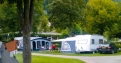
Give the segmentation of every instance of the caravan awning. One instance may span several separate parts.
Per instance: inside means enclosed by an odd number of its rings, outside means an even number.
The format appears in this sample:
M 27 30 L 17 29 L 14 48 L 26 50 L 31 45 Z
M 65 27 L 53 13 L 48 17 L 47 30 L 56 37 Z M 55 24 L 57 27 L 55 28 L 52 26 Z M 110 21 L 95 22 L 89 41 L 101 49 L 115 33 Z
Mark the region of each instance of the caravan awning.
M 75 41 L 76 39 L 76 37 L 70 37 L 63 39 L 54 40 L 51 42 L 57 42 L 68 41 Z
M 23 40 L 23 37 L 15 37 L 14 40 Z M 30 37 L 30 41 L 31 40 L 39 38 L 43 38 L 41 37 Z
M 60 39 L 56 40 L 51 41 L 53 42 L 61 42 L 66 40 L 64 39 Z

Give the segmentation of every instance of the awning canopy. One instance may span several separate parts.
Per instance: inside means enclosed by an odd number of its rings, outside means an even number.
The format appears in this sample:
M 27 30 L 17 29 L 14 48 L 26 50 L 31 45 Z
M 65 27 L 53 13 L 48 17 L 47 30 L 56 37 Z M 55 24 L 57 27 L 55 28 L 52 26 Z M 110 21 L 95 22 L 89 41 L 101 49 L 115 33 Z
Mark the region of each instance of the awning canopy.
M 68 41 L 75 41 L 76 39 L 76 37 L 69 37 L 67 38 L 55 40 L 51 41 L 53 42 L 57 42 Z
M 23 37 L 16 37 L 13 39 L 18 40 L 23 40 Z M 38 38 L 42 38 L 40 37 L 30 37 L 30 40 L 37 39 Z

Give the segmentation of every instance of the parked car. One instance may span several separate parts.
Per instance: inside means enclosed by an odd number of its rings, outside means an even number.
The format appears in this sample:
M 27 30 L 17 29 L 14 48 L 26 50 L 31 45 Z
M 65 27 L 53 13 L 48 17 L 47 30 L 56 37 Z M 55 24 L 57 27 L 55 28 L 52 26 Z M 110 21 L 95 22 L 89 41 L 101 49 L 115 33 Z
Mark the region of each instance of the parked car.
M 119 50 L 119 48 L 113 43 L 104 43 L 106 44 L 101 44 L 97 49 L 99 53 L 109 53 L 113 54 L 118 52 Z

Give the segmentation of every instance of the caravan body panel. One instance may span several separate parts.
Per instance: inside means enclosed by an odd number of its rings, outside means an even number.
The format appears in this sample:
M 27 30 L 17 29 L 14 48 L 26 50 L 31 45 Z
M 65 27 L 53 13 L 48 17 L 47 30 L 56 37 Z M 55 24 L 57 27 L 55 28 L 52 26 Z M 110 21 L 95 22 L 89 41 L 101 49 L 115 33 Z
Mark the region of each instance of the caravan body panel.
M 77 38 L 75 46 L 76 44 L 76 52 L 89 51 L 90 51 L 90 36 L 86 35 L 78 35 L 80 36 L 76 36 Z
M 92 35 L 90 41 L 90 50 L 93 51 L 97 50 L 97 48 L 98 48 L 100 44 L 104 43 L 104 37 L 102 36 L 96 35 Z
M 79 36 L 75 36 L 77 37 L 76 44 L 76 52 L 84 52 L 91 51 L 89 52 L 97 51 L 97 47 L 98 48 L 100 44 L 104 42 L 104 40 L 103 36 L 97 35 L 77 35 Z

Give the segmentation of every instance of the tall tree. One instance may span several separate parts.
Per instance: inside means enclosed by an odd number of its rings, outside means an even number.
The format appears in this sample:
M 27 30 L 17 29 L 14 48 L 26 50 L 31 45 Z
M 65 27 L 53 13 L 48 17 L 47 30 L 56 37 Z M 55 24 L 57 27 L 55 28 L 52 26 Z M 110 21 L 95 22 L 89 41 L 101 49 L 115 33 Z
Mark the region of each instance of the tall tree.
M 42 5 L 44 0 L 38 0 L 40 1 L 35 1 L 35 7 L 34 12 L 35 10 L 34 14 L 35 12 L 34 17 L 34 21 L 32 31 L 33 32 L 37 33 L 38 32 L 42 32 L 44 28 L 44 31 L 48 31 L 49 28 L 48 23 L 49 23 L 47 18 L 49 17 L 46 15 L 46 11 L 44 10 L 43 9 L 43 5 Z
M 0 4 L 0 25 L 2 33 L 15 32 L 19 30 L 19 28 L 18 24 L 19 24 L 17 20 L 17 15 L 16 17 L 17 14 L 16 9 L 16 7 L 17 9 L 16 4 L 10 5 L 12 4 L 8 4 L 8 2 L 4 2 L 3 4 Z
M 72 30 L 73 26 L 75 26 L 78 22 L 79 24 L 81 20 L 80 20 L 82 17 L 82 11 L 85 5 L 85 0 L 52 0 L 54 1 L 50 4 L 49 5 L 49 13 L 50 11 L 49 21 L 51 22 L 51 26 L 57 29 L 60 28 L 62 30 L 66 29 L 67 26 L 69 30 L 68 31 L 71 37 L 72 35 Z
M 30 32 L 32 28 L 33 20 L 34 6 L 34 4 L 35 0 L 3 0 L 1 1 L 0 2 L 1 3 L 2 3 L 6 1 L 7 1 L 11 4 L 17 3 L 17 9 L 18 13 L 17 11 L 18 15 L 18 19 L 22 30 L 23 36 L 23 63 L 31 63 L 31 51 L 30 36 Z
M 84 30 L 89 33 L 95 34 L 99 34 L 103 35 L 105 31 L 107 34 L 107 31 L 110 32 L 116 23 L 119 23 L 119 19 L 120 9 L 118 8 L 120 8 L 117 2 L 115 2 L 112 0 L 89 0 L 89 2 L 88 2 L 84 11 L 84 21 L 82 21 Z
M 81 34 L 83 34 L 83 31 L 81 27 L 80 28 L 80 24 L 76 24 L 72 29 L 72 34 L 73 36 Z
M 8 3 L 6 0 L 4 3 L 0 4 L 0 25 L 2 29 L 1 31 L 3 31 L 3 33 L 16 32 L 20 31 L 19 32 L 19 36 L 22 36 L 21 32 L 22 30 L 20 28 L 19 23 L 17 19 L 17 15 L 16 17 L 17 13 L 16 9 L 17 11 L 16 3 L 14 3 L 14 5 L 12 1 L 11 3 L 13 4 Z M 44 0 L 38 0 L 40 1 L 36 0 L 35 2 L 34 13 L 34 20 L 32 30 L 32 32 L 37 33 L 38 32 L 42 32 L 43 28 L 45 30 L 43 31 L 48 31 L 49 29 L 48 23 L 49 23 L 47 19 L 49 17 L 47 16 L 46 15 L 43 9 L 43 5 L 42 5 Z
M 34 4 L 35 0 L 17 0 L 17 4 L 18 16 L 20 24 L 23 34 L 23 63 L 31 63 L 31 50 L 30 37 L 30 32 L 32 28 L 33 20 L 33 18 L 34 14 L 33 16 L 34 10 Z

